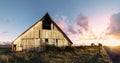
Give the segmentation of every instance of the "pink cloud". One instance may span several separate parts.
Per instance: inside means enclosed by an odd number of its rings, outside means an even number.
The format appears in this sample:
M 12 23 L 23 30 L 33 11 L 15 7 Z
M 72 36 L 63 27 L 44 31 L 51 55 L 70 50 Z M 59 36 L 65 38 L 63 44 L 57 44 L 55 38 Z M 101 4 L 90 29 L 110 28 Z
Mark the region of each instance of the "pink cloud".
M 56 24 L 67 34 L 66 30 L 68 25 L 67 26 L 66 20 L 67 22 L 67 17 L 65 16 L 60 16 L 56 15 L 55 18 Z
M 75 24 L 71 25 L 69 25 L 68 30 L 70 32 L 73 34 L 79 33 L 77 32 L 77 28 Z
M 58 21 L 56 22 L 59 27 L 64 31 L 66 29 L 67 25 L 65 21 Z
M 75 42 L 76 45 L 77 43 L 80 44 L 77 42 L 80 42 L 80 40 L 91 40 L 95 39 L 95 36 L 91 29 L 91 27 L 89 25 L 89 21 L 88 17 L 81 14 L 80 14 L 78 15 L 77 15 L 75 19 L 73 24 L 68 24 L 67 21 L 68 21 L 66 16 L 59 16 L 57 15 L 55 20 L 56 20 L 57 25 L 66 33 L 73 43 Z
M 109 35 L 113 36 L 117 39 L 120 39 L 120 12 L 116 14 L 114 14 L 112 15 L 110 21 L 109 27 L 107 28 L 106 35 L 108 36 Z

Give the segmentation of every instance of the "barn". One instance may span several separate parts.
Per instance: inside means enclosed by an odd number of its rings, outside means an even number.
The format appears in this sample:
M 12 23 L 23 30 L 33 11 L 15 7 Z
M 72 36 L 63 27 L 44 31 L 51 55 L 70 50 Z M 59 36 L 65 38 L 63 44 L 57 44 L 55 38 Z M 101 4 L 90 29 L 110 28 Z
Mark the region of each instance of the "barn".
M 60 47 L 71 46 L 73 43 L 71 41 L 66 35 L 59 27 L 52 19 L 49 14 L 50 13 L 46 13 L 43 17 L 34 24 L 24 32 L 15 39 L 12 43 L 12 51 L 36 51 L 41 52 L 39 51 L 44 51 L 46 46 L 48 46 L 46 45 Z

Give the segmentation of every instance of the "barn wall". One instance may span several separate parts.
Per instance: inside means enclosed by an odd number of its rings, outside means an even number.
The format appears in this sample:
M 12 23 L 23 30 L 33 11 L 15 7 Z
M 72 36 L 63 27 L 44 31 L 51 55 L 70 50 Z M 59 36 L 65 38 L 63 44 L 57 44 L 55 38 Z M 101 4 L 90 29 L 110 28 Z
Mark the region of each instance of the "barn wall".
M 13 44 L 16 45 L 16 51 L 21 51 L 22 48 L 20 47 L 21 39 L 22 38 L 17 38 L 19 39 L 15 40 Z
M 36 24 L 36 25 L 32 27 L 22 35 L 14 41 L 14 44 L 16 44 L 16 51 L 22 51 L 26 50 L 30 51 L 28 50 L 33 51 L 34 50 L 41 51 L 43 47 L 41 47 L 45 45 L 45 44 L 58 46 L 59 47 L 66 46 L 70 45 L 68 44 L 69 42 L 59 30 L 52 22 L 51 26 L 51 30 L 46 30 L 42 29 L 42 21 L 40 21 L 40 22 Z M 45 41 L 48 40 L 48 42 Z

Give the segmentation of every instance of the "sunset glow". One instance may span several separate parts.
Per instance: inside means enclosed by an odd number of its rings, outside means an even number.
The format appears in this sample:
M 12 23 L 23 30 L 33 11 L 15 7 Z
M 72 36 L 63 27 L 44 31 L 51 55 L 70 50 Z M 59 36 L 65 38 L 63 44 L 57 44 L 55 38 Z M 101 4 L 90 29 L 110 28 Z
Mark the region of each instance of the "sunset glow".
M 107 46 L 119 46 L 120 44 L 120 40 L 102 40 L 102 42 L 100 42 Z
M 0 42 L 7 42 L 7 41 L 11 42 L 23 32 L 35 23 L 47 12 L 50 14 L 53 20 L 65 33 L 71 40 L 74 44 L 72 45 L 87 45 L 92 43 L 99 44 L 97 43 L 101 43 L 104 45 L 109 45 L 111 46 L 120 45 L 119 41 L 120 39 L 120 25 L 119 27 L 120 19 L 120 12 L 119 8 L 120 4 L 119 3 L 120 1 L 118 0 L 114 1 L 104 0 L 90 0 L 92 1 L 87 0 L 83 1 L 84 0 L 74 1 L 70 0 L 70 1 L 65 0 L 55 1 L 57 0 L 52 1 L 48 1 L 44 0 L 34 1 L 35 0 L 30 1 L 20 0 L 19 2 L 17 1 L 11 0 L 13 1 L 0 1 L 0 10 L 1 8 L 0 15 Z M 42 4 L 45 3 L 46 1 L 46 4 Z M 16 4 L 13 4 L 14 3 Z
M 94 17 L 94 19 L 90 19 L 94 22 L 90 22 L 90 26 L 93 28 L 93 32 L 97 35 L 101 35 L 101 33 L 106 32 L 107 27 L 108 27 L 110 22 L 110 18 L 112 14 L 112 12 L 107 12 L 103 14 L 100 14 Z
M 75 45 L 80 46 L 78 45 L 86 46 L 84 45 L 88 46 L 86 45 L 91 45 L 91 43 L 94 43 L 95 45 L 99 45 L 97 44 L 100 43 L 104 46 L 119 46 L 120 44 L 120 40 L 98 40 L 100 41 L 94 40 L 76 40 L 73 45 Z M 78 42 L 79 42 L 79 43 L 78 44 Z

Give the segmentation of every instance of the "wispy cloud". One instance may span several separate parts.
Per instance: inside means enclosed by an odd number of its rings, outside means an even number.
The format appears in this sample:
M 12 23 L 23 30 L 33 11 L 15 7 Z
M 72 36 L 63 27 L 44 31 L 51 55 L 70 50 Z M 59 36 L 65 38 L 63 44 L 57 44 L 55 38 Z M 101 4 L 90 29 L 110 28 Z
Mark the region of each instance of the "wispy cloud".
M 79 14 L 75 20 L 76 24 L 80 27 L 81 27 L 87 31 L 89 28 L 89 21 L 88 17 L 81 14 Z
M 0 24 L 8 24 L 12 22 L 14 20 L 8 19 L 0 18 Z
M 11 42 L 7 41 L 0 41 L 0 45 L 11 45 Z
M 78 32 L 77 31 L 77 27 L 74 23 L 73 25 L 69 25 L 68 31 L 73 34 L 77 34 Z
M 5 34 L 10 33 L 8 31 L 5 31 L 1 32 L 1 34 Z
M 76 16 L 76 19 L 75 19 L 73 24 L 69 26 L 69 30 L 68 31 L 72 33 L 69 35 L 74 34 L 71 36 L 77 35 L 78 37 L 79 38 L 75 40 L 91 40 L 95 39 L 95 36 L 89 24 L 89 18 L 88 17 L 83 15 L 84 14 L 80 14 Z
M 115 37 L 119 39 L 120 39 L 120 11 L 119 13 L 112 15 L 110 19 L 110 23 L 108 28 L 107 29 L 106 35 L 110 35 Z
M 57 16 L 55 20 L 56 20 L 56 22 L 61 29 L 67 34 L 70 39 L 74 42 L 77 40 L 77 41 L 84 40 L 92 40 L 96 38 L 90 26 L 89 25 L 89 18 L 88 17 L 81 14 L 77 15 L 73 23 L 74 24 L 68 24 L 67 21 L 67 17 L 65 16 Z
M 55 20 L 58 26 L 65 32 L 66 32 L 66 29 L 68 25 L 67 26 L 66 20 L 67 22 L 67 17 L 65 16 L 60 16 L 56 15 L 55 18 Z
M 65 16 L 64 18 L 60 19 L 56 22 L 68 36 L 72 41 L 74 44 L 80 44 L 82 40 L 99 40 L 97 41 L 101 40 L 112 39 L 117 38 L 115 39 L 120 39 L 120 13 L 119 13 L 112 15 L 110 19 L 110 22 L 108 26 L 104 31 L 103 29 L 103 33 L 102 31 L 100 35 L 99 33 L 99 36 L 94 33 L 96 32 L 93 32 L 92 27 L 89 25 L 90 23 L 89 17 L 82 14 L 78 14 L 72 24 L 68 24 L 67 21 L 67 17 Z

